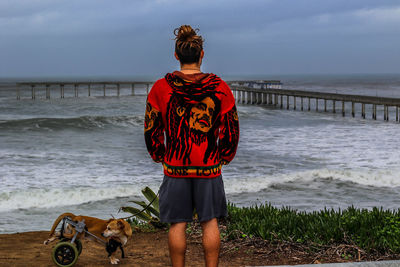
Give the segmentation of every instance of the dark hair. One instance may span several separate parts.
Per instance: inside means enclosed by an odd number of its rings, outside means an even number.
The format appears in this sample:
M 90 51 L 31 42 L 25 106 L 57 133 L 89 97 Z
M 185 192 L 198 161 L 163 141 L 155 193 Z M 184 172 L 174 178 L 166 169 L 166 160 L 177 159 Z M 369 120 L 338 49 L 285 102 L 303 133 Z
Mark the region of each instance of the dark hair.
M 199 62 L 200 58 L 201 51 L 203 50 L 203 39 L 201 35 L 197 35 L 198 29 L 194 29 L 189 25 L 183 25 L 174 30 L 175 40 L 176 40 L 175 47 L 175 51 L 178 57 L 180 62 L 184 64 L 187 63 L 194 63 Z

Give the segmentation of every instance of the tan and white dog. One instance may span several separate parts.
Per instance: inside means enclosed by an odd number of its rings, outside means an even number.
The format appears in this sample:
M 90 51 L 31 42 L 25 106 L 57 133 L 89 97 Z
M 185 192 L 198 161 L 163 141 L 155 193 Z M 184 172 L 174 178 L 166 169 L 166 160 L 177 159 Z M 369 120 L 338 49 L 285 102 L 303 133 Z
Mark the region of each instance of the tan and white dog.
M 132 231 L 131 227 L 129 223 L 122 219 L 114 219 L 104 220 L 93 217 L 79 215 L 79 217 L 71 213 L 63 213 L 54 222 L 48 239 L 44 241 L 45 246 L 61 236 L 61 232 L 56 232 L 56 228 L 63 218 L 68 217 L 73 221 L 78 222 L 84 220 L 86 230 L 105 242 L 107 242 L 111 238 L 121 243 L 123 248 L 125 246 L 128 240 L 132 235 Z M 63 237 L 70 239 L 75 235 L 76 231 L 71 225 L 67 225 L 67 226 L 63 233 Z M 93 237 L 82 232 L 77 235 L 76 239 L 80 239 L 84 238 L 100 242 L 100 241 Z M 112 264 L 118 264 L 119 260 L 115 257 L 116 251 L 114 251 L 110 256 L 110 260 Z

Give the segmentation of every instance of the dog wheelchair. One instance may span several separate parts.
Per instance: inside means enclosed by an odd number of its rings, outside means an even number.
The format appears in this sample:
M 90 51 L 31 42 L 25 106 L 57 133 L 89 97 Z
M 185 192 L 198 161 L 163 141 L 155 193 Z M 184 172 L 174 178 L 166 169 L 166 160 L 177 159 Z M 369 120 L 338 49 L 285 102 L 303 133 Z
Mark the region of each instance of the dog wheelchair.
M 91 236 L 105 245 L 106 249 L 109 253 L 115 251 L 120 244 L 116 244 L 111 241 L 110 242 L 106 242 L 95 235 L 86 230 L 85 224 L 84 220 L 76 222 L 72 220 L 68 217 L 62 218 L 62 223 L 59 240 L 60 240 L 57 244 L 53 249 L 52 254 L 52 258 L 54 262 L 57 266 L 64 267 L 68 267 L 72 266 L 77 262 L 78 258 L 82 251 L 82 244 L 80 240 L 76 239 L 78 235 L 83 232 L 86 234 Z M 74 236 L 70 239 L 64 237 L 64 232 L 67 224 L 74 228 L 75 232 Z M 123 253 L 122 246 L 119 247 Z

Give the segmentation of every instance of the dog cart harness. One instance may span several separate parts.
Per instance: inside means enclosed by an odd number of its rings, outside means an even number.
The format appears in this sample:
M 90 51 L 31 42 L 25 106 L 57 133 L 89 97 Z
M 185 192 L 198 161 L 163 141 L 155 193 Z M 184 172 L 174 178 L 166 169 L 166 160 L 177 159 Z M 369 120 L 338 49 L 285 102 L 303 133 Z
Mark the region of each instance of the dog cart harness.
M 64 267 L 68 267 L 73 266 L 76 262 L 82 250 L 82 245 L 79 239 L 76 239 L 77 235 L 83 232 L 88 235 L 89 235 L 105 245 L 109 256 L 116 251 L 119 246 L 122 254 L 122 258 L 124 258 L 124 251 L 121 243 L 114 239 L 110 239 L 109 242 L 106 242 L 100 238 L 86 230 L 86 226 L 84 220 L 76 222 L 72 220 L 68 217 L 64 217 L 62 221 L 61 233 L 60 237 L 61 241 L 53 248 L 52 258 L 54 262 L 57 266 Z M 64 228 L 66 223 L 70 225 L 74 228 L 76 232 L 71 240 L 63 237 Z

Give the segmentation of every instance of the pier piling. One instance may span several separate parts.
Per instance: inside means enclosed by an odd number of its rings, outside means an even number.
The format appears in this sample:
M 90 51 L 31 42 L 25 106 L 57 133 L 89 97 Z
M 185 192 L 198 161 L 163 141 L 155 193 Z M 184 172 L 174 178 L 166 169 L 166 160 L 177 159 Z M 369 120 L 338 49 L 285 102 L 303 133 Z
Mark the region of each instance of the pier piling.
M 342 115 L 344 118 L 345 114 L 345 101 L 342 101 Z
M 286 95 L 286 100 L 287 104 L 286 102 L 287 106 L 287 111 L 289 108 L 289 104 L 290 106 L 289 101 L 289 95 Z
M 303 111 L 303 97 L 301 97 L 301 111 Z
M 296 97 L 295 96 L 293 97 L 294 101 L 293 99 L 294 103 L 294 110 L 296 110 Z

